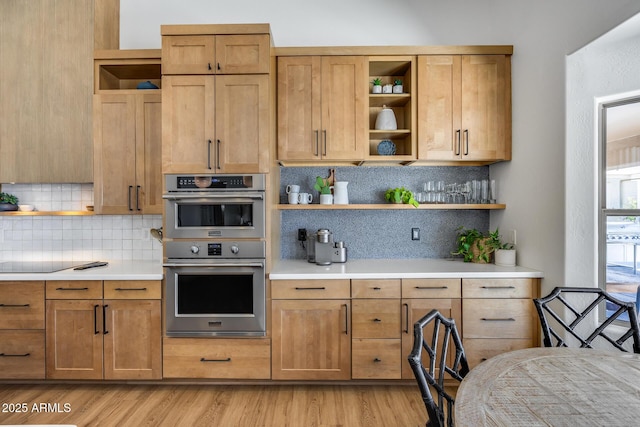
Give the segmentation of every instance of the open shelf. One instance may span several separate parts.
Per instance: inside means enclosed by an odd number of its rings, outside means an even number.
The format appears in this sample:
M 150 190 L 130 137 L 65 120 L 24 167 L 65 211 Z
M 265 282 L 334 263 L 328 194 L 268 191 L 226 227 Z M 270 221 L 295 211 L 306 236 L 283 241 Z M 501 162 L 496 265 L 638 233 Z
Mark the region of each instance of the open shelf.
M 96 214 L 92 211 L 8 211 L 0 212 L 0 216 L 89 216 Z
M 161 51 L 157 49 L 149 49 L 147 50 L 103 50 L 94 52 L 94 71 L 95 75 L 94 82 L 94 89 L 95 93 L 118 91 L 137 91 L 137 84 L 148 81 L 161 88 Z M 157 91 L 160 89 L 144 89 L 148 91 Z
M 408 210 L 460 210 L 497 210 L 506 209 L 506 204 L 421 204 L 416 208 L 411 205 L 405 204 L 392 204 L 348 204 L 344 205 L 298 204 L 279 204 L 277 209 L 284 210 Z

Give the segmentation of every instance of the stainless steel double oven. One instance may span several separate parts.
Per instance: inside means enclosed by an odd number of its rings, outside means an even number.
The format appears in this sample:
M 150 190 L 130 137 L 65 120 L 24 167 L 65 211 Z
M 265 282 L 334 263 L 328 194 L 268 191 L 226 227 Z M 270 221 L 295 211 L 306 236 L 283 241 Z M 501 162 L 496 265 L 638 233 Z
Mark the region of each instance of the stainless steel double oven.
M 167 174 L 165 178 L 165 214 L 164 235 L 165 239 L 166 315 L 166 336 L 264 336 L 266 332 L 265 260 L 266 256 L 265 231 L 265 175 L 204 175 Z

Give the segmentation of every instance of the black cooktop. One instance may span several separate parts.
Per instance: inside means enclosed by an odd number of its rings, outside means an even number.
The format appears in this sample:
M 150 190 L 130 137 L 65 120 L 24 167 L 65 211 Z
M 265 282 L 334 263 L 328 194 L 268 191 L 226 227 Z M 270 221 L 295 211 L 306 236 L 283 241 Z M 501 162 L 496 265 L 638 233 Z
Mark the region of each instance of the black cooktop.
M 6 262 L 0 262 L 0 273 L 50 273 L 67 269 L 89 263 L 86 261 L 8 261 Z

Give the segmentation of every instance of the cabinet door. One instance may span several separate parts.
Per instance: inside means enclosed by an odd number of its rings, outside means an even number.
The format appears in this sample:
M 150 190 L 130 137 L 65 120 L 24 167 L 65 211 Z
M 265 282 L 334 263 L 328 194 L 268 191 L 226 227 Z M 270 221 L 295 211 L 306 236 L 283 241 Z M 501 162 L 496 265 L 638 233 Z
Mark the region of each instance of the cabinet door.
M 103 329 L 102 300 L 47 300 L 46 305 L 46 379 L 102 379 Z
M 215 74 L 215 36 L 211 35 L 172 35 L 172 36 L 162 36 L 162 74 Z
M 216 62 L 216 74 L 269 74 L 270 50 L 270 38 L 269 34 L 235 34 L 233 35 L 222 35 L 216 36 L 215 44 Z
M 161 304 L 159 300 L 104 300 L 106 328 L 103 332 L 104 340 L 104 379 L 160 379 L 162 375 L 162 351 Z
M 230 173 L 268 173 L 268 164 L 270 135 L 269 128 L 269 75 L 228 75 L 216 77 L 216 112 L 215 171 Z
M 40 281 L 8 281 L 6 282 L 0 282 L 0 329 L 44 329 L 45 305 L 44 295 L 45 297 L 44 283 Z
M 413 327 L 414 323 L 434 309 L 438 310 L 446 317 L 453 318 L 460 334 L 462 334 L 462 321 L 461 299 L 402 299 L 402 360 L 406 360 L 410 353 L 413 347 L 414 339 Z M 408 379 L 415 378 L 410 366 L 407 362 L 402 364 L 402 379 Z M 424 333 L 430 337 L 433 329 L 427 328 Z
M 162 198 L 162 107 L 160 94 L 144 94 L 136 96 L 136 187 L 136 206 L 143 214 L 162 214 L 163 205 Z
M 368 144 L 368 84 L 365 69 L 366 58 L 361 56 L 330 56 L 322 58 L 322 131 L 320 137 L 320 151 L 323 159 L 340 160 L 356 160 L 364 158 L 365 148 Z
M 462 130 L 462 160 L 494 160 L 506 159 L 505 154 L 507 139 L 507 120 L 510 121 L 510 108 L 507 104 L 506 81 L 506 57 L 502 55 L 475 55 L 462 57 L 461 102 L 460 101 Z
M 351 354 L 350 350 L 351 336 L 349 317 L 350 300 L 272 300 L 272 378 L 280 380 L 295 379 L 318 380 L 346 380 L 351 378 Z
M 215 151 L 215 76 L 163 76 L 162 83 L 162 165 L 163 173 L 212 173 L 214 161 L 213 155 Z
M 279 57 L 277 62 L 278 130 L 278 159 L 283 160 L 315 160 L 320 159 L 321 105 L 321 57 L 307 56 L 298 57 Z
M 460 83 L 460 57 L 447 55 L 418 56 L 418 158 L 428 160 L 457 160 L 460 156 L 460 146 L 462 137 L 459 111 Z
M 112 94 L 94 96 L 94 189 L 95 209 L 97 214 L 126 214 L 133 213 L 135 208 L 136 162 L 136 95 Z

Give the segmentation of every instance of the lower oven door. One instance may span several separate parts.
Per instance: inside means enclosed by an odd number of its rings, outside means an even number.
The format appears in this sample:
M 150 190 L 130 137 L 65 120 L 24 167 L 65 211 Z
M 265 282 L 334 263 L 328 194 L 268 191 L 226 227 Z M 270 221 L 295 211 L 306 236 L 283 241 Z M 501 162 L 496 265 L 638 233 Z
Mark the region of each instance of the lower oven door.
M 166 276 L 166 336 L 266 336 L 266 330 L 265 309 L 266 311 L 264 260 L 233 260 L 228 263 L 204 264 L 167 262 L 164 266 Z

